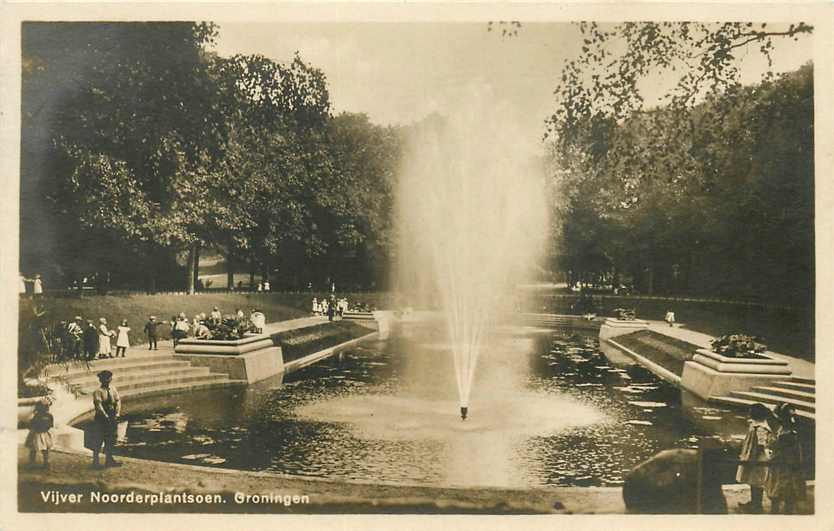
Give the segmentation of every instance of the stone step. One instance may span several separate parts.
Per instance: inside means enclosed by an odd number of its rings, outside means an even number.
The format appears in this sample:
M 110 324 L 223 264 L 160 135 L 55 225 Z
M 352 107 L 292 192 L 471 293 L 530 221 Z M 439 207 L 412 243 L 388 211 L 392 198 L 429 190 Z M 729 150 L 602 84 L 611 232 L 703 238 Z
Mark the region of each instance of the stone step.
M 779 396 L 780 397 L 790 398 L 800 400 L 811 403 L 815 403 L 815 394 L 792 389 L 773 386 L 753 386 L 752 391 Z
M 189 384 L 206 383 L 229 380 L 228 375 L 220 373 L 211 373 L 207 374 L 185 375 L 174 374 L 169 376 L 161 377 L 145 377 L 121 384 L 114 384 L 119 391 L 120 395 L 130 391 L 156 387 L 168 387 L 173 388 L 181 384 Z M 99 385 L 92 384 L 88 387 L 81 387 L 83 394 L 91 394 Z
M 159 355 L 154 357 L 134 358 L 126 358 L 97 360 L 88 364 L 78 362 L 66 367 L 58 366 L 51 366 L 46 373 L 47 377 L 66 379 L 83 374 L 97 373 L 102 370 L 121 371 L 133 370 L 176 362 L 171 352 L 166 355 Z
M 781 388 L 792 389 L 809 393 L 815 393 L 815 385 L 811 384 L 789 381 L 776 381 L 770 385 L 781 387 Z
M 757 402 L 761 402 L 758 400 L 753 400 L 729 396 L 721 396 L 719 397 L 714 397 L 709 400 L 711 404 L 732 406 L 746 408 Z M 815 413 L 797 409 L 796 412 L 797 415 L 811 420 L 815 420 Z M 769 404 L 765 403 L 764 405 L 768 407 L 772 410 L 775 408 L 776 404 Z
M 815 379 L 805 378 L 799 377 L 793 376 L 795 377 L 791 377 L 790 381 L 798 383 L 802 383 L 811 385 L 815 385 Z
M 763 393 L 751 391 L 731 391 L 731 396 L 760 402 L 771 405 L 777 405 L 784 402 L 793 405 L 797 411 L 802 410 L 804 411 L 815 412 L 815 404 L 806 401 Z
M 130 371 L 124 371 L 120 370 L 114 371 L 114 384 L 119 388 L 123 385 L 129 382 L 154 377 L 158 378 L 168 376 L 175 374 L 182 376 L 208 374 L 211 370 L 207 367 L 198 367 L 192 366 L 188 361 L 180 361 L 167 364 L 161 364 L 143 368 L 143 367 L 134 368 Z M 67 380 L 68 385 L 84 388 L 91 386 L 95 387 L 99 387 L 99 381 L 96 373 L 88 374 L 82 376 L 78 376 Z

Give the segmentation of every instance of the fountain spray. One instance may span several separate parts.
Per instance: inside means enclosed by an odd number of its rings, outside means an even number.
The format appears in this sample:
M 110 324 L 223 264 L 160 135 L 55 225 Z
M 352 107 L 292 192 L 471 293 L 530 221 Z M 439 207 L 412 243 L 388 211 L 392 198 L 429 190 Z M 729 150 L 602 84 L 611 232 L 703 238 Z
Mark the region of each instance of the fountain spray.
M 414 127 L 409 136 L 398 181 L 398 287 L 414 306 L 432 306 L 439 301 L 450 341 L 462 420 L 466 420 L 478 357 L 497 317 L 512 310 L 511 303 L 516 297 L 516 284 L 522 282 L 539 257 L 548 225 L 540 151 L 514 125 L 512 114 L 504 112 L 501 99 L 485 84 L 466 92 L 466 98 L 458 105 L 450 105 L 447 116 L 430 118 Z

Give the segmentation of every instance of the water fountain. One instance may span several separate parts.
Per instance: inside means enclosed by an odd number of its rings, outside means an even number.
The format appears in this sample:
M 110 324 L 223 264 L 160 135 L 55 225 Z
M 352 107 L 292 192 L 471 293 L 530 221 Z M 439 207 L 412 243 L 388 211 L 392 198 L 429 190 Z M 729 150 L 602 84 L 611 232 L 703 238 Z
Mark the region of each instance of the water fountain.
M 444 315 L 450 341 L 458 391 L 461 419 L 467 418 L 473 380 L 483 344 L 498 317 L 511 309 L 517 295 L 516 286 L 532 268 L 539 255 L 547 229 L 543 173 L 535 162 L 535 153 L 509 121 L 502 119 L 500 107 L 477 96 L 451 116 L 430 118 L 421 124 L 409 140 L 398 191 L 399 267 L 398 288 L 410 300 L 418 299 L 423 305 L 436 303 Z

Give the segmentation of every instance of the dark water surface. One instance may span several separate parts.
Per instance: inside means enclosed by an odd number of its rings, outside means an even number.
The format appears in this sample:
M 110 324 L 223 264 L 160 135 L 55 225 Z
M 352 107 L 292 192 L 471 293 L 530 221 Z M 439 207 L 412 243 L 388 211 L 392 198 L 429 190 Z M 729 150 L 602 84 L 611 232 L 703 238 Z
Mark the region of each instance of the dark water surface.
M 716 434 L 737 447 L 747 427 L 739 412 L 703 407 L 682 407 L 681 392 L 638 367 L 616 368 L 599 352 L 596 338 L 513 329 L 491 338 L 480 357 L 470 405 L 470 418 L 464 423 L 459 417 L 452 359 L 442 333 L 435 328 L 415 325 L 388 341 L 366 343 L 286 378 L 243 388 L 184 393 L 126 404 L 127 438 L 119 447 L 120 454 L 166 461 L 329 478 L 415 484 L 519 487 L 548 485 L 621 486 L 625 471 L 667 447 L 696 447 L 701 436 Z

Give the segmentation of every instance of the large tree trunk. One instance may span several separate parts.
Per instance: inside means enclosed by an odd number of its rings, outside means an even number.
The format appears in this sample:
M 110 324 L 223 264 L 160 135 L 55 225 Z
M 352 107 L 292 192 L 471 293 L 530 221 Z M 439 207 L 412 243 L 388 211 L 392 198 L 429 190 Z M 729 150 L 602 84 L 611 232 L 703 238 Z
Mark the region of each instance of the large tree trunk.
M 199 253 L 197 243 L 190 245 L 188 254 L 187 263 L 186 279 L 187 281 L 187 293 L 190 295 L 195 293 L 196 277 L 198 271 L 197 262 Z
M 249 267 L 249 286 L 250 290 L 254 290 L 255 284 L 255 269 L 256 267 L 254 257 L 251 257 Z
M 194 291 L 196 291 L 199 286 L 199 265 L 201 249 L 201 245 L 199 242 L 195 244 L 194 253 L 193 278 Z
M 234 289 L 234 256 L 232 250 L 228 251 L 226 256 L 227 272 L 227 288 L 231 290 Z

